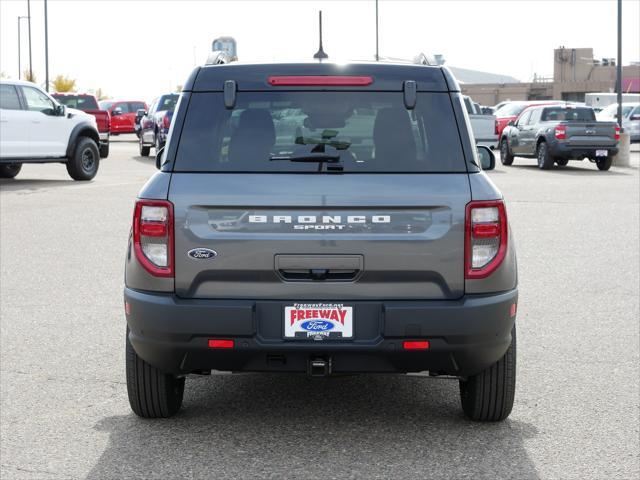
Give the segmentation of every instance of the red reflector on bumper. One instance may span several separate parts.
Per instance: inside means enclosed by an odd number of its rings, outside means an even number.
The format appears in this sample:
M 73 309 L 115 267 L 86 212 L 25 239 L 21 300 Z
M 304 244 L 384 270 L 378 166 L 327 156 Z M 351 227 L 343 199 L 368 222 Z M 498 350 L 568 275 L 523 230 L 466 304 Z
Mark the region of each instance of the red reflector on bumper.
M 510 317 L 515 317 L 517 312 L 517 304 L 515 303 L 513 303 L 510 308 Z
M 209 339 L 208 342 L 208 347 L 211 348 L 229 349 L 234 348 L 234 340 L 220 339 Z
M 403 349 L 406 350 L 425 350 L 429 348 L 430 346 L 429 341 L 424 340 L 422 341 L 404 341 L 403 344 Z

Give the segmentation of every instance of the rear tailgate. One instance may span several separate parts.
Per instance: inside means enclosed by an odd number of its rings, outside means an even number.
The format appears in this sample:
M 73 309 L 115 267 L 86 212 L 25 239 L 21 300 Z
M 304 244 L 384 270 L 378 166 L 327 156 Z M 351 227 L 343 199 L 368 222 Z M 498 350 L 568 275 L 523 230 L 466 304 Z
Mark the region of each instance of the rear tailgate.
M 465 205 L 471 200 L 467 174 L 367 175 L 225 174 L 173 173 L 169 197 L 175 207 L 175 273 L 176 291 L 179 296 L 193 298 L 313 299 L 321 300 L 364 299 L 449 299 L 461 297 L 464 290 L 464 225 Z M 193 258 L 188 253 L 197 247 L 215 250 L 217 256 L 211 259 Z
M 110 130 L 110 117 L 108 111 L 98 110 L 89 110 L 85 112 L 91 115 L 93 115 L 96 119 L 98 131 L 101 133 L 108 133 Z
M 615 138 L 615 130 L 616 124 L 613 122 L 600 122 L 594 121 L 592 122 L 561 122 L 566 128 L 566 143 L 568 146 L 583 147 L 614 147 L 617 142 Z

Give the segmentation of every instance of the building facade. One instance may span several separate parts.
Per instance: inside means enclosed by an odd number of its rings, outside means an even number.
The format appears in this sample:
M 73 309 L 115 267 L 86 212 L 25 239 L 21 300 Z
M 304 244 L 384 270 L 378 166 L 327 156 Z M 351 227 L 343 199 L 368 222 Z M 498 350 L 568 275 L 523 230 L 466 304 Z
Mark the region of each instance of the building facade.
M 554 50 L 554 74 L 552 78 L 534 77 L 533 82 L 477 83 L 465 83 L 463 80 L 461 85 L 463 92 L 473 98 L 477 102 L 484 105 L 494 105 L 505 100 L 539 100 L 556 99 L 570 101 L 583 102 L 586 93 L 599 92 L 614 92 L 616 87 L 616 71 L 615 58 L 595 59 L 592 48 L 567 48 L 561 47 Z M 623 93 L 640 93 L 640 64 L 623 66 Z

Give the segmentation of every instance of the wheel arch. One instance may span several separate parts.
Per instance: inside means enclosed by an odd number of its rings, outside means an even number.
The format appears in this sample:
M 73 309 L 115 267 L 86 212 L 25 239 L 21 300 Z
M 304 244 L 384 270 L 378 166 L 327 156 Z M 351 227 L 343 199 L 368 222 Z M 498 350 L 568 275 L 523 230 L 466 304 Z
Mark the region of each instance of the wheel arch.
M 100 144 L 98 131 L 89 123 L 80 123 L 74 127 L 70 135 L 68 144 L 66 152 L 66 157 L 70 157 L 74 151 L 79 138 L 84 137 L 92 138 L 98 147 Z

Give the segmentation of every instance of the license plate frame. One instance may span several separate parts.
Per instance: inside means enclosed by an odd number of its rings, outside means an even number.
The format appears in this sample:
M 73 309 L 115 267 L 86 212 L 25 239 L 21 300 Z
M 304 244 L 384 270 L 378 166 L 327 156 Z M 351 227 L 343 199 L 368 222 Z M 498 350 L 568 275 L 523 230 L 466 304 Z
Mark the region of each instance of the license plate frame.
M 283 336 L 285 340 L 352 340 L 354 336 L 354 310 L 353 306 L 336 303 L 296 303 L 284 306 L 283 317 Z
M 608 150 L 604 149 L 597 149 L 595 153 L 596 157 L 607 157 L 608 155 Z

